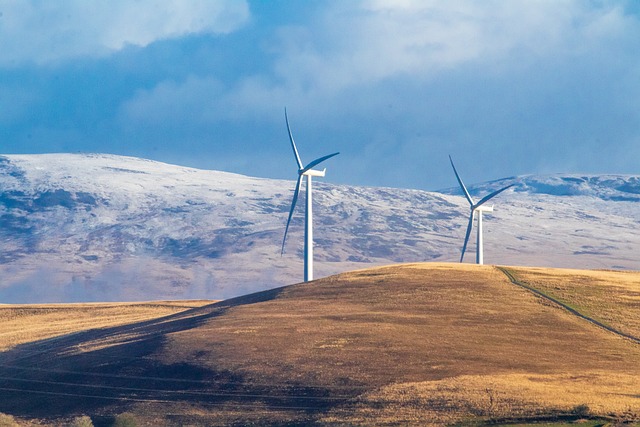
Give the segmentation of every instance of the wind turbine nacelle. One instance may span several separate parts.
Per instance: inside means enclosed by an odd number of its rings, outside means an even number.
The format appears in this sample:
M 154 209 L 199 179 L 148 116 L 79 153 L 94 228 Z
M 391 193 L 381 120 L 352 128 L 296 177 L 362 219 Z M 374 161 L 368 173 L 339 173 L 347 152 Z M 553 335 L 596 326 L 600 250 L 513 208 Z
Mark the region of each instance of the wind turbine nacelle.
M 310 169 L 303 173 L 302 175 L 308 176 L 323 177 L 325 176 L 326 168 L 322 170 L 322 171 Z
M 493 205 L 489 206 L 486 206 L 482 205 L 474 209 L 474 211 L 479 212 L 493 212 L 494 208 L 494 206 Z

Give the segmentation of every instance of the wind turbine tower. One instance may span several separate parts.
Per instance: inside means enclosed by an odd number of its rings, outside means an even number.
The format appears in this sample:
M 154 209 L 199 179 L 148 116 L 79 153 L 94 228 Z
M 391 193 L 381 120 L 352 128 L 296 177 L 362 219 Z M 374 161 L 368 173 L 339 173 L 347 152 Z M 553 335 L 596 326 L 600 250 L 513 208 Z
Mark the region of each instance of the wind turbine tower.
M 302 182 L 302 176 L 306 177 L 307 184 L 306 191 L 304 253 L 304 281 L 307 282 L 313 280 L 313 226 L 312 203 L 312 177 L 325 177 L 326 168 L 320 171 L 311 169 L 326 160 L 339 154 L 338 152 L 321 157 L 304 166 L 302 162 L 292 135 L 288 119 L 286 108 L 285 109 L 285 117 L 289 138 L 298 167 L 298 176 L 295 190 L 286 226 L 281 251 L 281 257 L 283 254 L 288 230 L 297 201 Z
M 479 202 L 475 203 L 459 175 L 452 160 L 451 156 L 449 156 L 450 161 L 458 182 L 463 191 L 466 198 L 470 205 L 470 213 L 469 220 L 460 260 L 462 263 L 473 225 L 474 218 L 477 214 L 478 221 L 477 230 L 476 263 L 481 265 L 484 263 L 483 254 L 483 241 L 482 220 L 483 212 L 493 212 L 493 206 L 484 206 L 485 203 L 502 192 L 513 186 L 515 184 L 512 184 L 493 192 L 481 199 Z

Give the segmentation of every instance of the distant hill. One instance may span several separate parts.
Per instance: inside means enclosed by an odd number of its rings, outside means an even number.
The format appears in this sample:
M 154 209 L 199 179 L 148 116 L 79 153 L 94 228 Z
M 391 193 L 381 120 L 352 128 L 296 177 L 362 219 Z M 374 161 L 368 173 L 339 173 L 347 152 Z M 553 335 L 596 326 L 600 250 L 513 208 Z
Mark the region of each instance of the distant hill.
M 0 412 L 59 423 L 85 413 L 104 425 L 117 414 L 130 412 L 148 425 L 442 425 L 462 421 L 496 421 L 512 419 L 578 419 L 593 415 L 620 422 L 640 419 L 640 344 L 597 326 L 552 302 L 557 297 L 578 313 L 637 337 L 640 331 L 640 273 L 510 268 L 452 264 L 422 263 L 363 270 L 245 296 L 142 323 L 88 331 L 19 345 L 0 354 Z M 511 279 L 536 288 L 543 297 L 512 283 Z
M 7 155 L 0 158 L 0 302 L 134 301 L 156 299 L 197 298 L 220 299 L 302 281 L 303 209 L 295 212 L 284 256 L 280 257 L 280 247 L 295 182 L 254 178 L 228 173 L 187 168 L 136 158 L 99 154 L 52 154 L 44 155 Z M 477 196 L 508 182 L 518 184 L 495 199 L 495 212 L 485 218 L 485 263 L 583 268 L 640 269 L 639 184 L 636 176 L 557 176 L 526 176 L 471 186 L 472 193 Z M 315 204 L 316 277 L 395 262 L 457 261 L 467 223 L 468 204 L 456 189 L 441 192 L 335 185 L 318 180 Z M 472 262 L 476 243 L 471 239 L 466 260 Z
M 556 196 L 587 196 L 609 201 L 625 201 L 636 202 L 640 201 L 640 176 L 630 175 L 580 175 L 576 174 L 568 175 L 555 174 L 542 176 L 528 175 L 497 180 L 470 187 L 476 191 L 490 191 L 515 182 L 517 185 L 514 191 L 523 193 Z M 447 193 L 456 194 L 457 190 L 449 189 Z

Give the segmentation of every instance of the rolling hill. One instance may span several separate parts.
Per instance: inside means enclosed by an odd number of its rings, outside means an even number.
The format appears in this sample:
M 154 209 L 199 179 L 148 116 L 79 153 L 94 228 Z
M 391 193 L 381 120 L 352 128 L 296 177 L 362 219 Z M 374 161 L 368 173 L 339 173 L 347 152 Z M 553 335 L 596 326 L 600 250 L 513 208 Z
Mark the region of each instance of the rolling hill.
M 254 178 L 229 173 L 191 169 L 137 158 L 98 154 L 47 154 L 0 156 L 0 302 L 20 303 L 116 301 L 140 301 L 160 299 L 222 299 L 302 281 L 302 210 L 295 213 L 284 257 L 279 253 L 294 182 Z M 640 228 L 638 224 L 640 184 L 636 176 L 553 176 L 516 177 L 469 187 L 473 195 L 483 194 L 504 184 L 516 182 L 517 186 L 497 197 L 495 212 L 485 220 L 485 259 L 486 263 L 573 268 L 640 269 Z M 439 192 L 332 185 L 318 179 L 315 200 L 316 277 L 392 263 L 432 261 L 457 261 L 466 226 L 468 205 L 457 189 Z M 475 248 L 472 240 L 467 257 L 472 260 Z
M 145 425 L 439 425 L 468 420 L 538 419 L 548 417 L 580 417 L 596 415 L 619 421 L 640 420 L 640 341 L 636 335 L 640 318 L 640 274 L 628 272 L 558 270 L 431 263 L 382 267 L 341 274 L 312 282 L 268 290 L 134 324 L 92 330 L 22 344 L 0 353 L 0 411 L 61 425 L 79 414 L 89 414 L 97 425 L 109 425 L 115 414 L 130 412 Z M 627 338 L 589 322 L 595 319 L 636 337 Z M 559 298 L 588 320 L 552 302 Z M 541 293 L 534 293 L 521 285 L 534 287 Z

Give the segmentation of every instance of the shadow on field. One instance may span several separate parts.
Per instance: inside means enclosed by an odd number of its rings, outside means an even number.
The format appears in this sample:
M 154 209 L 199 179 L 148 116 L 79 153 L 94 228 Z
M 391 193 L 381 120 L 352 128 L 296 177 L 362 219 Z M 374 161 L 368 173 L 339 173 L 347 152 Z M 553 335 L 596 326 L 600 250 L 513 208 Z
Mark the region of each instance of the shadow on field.
M 246 382 L 242 376 L 232 372 L 205 368 L 187 360 L 171 364 L 162 364 L 154 355 L 161 354 L 168 334 L 194 329 L 224 314 L 233 307 L 267 301 L 277 297 L 283 288 L 279 288 L 232 299 L 145 322 L 103 329 L 90 330 L 21 345 L 0 354 L 0 412 L 28 418 L 61 418 L 84 414 L 108 415 L 123 412 L 135 404 L 169 405 L 173 408 L 182 405 L 212 407 L 223 405 L 252 406 L 260 405 L 263 409 L 284 407 L 315 412 L 330 408 L 332 400 L 322 399 L 330 393 L 321 389 L 292 386 L 275 389 L 266 385 L 257 385 Z M 210 357 L 217 358 L 214 351 Z
M 308 285 L 296 285 L 248 295 L 145 322 L 78 333 L 18 346 L 0 354 L 0 412 L 61 423 L 81 414 L 90 414 L 97 426 L 108 426 L 116 413 L 131 412 L 147 425 L 292 425 L 373 424 L 420 425 L 437 420 L 448 423 L 508 417 L 590 415 L 585 403 L 604 410 L 597 414 L 637 420 L 636 402 L 640 347 L 598 327 L 510 282 L 506 275 L 493 267 L 431 263 L 384 267 L 325 278 Z M 585 282 L 563 272 L 548 271 L 549 278 L 584 289 Z M 636 307 L 609 296 L 613 306 L 625 308 L 620 316 L 637 320 Z

